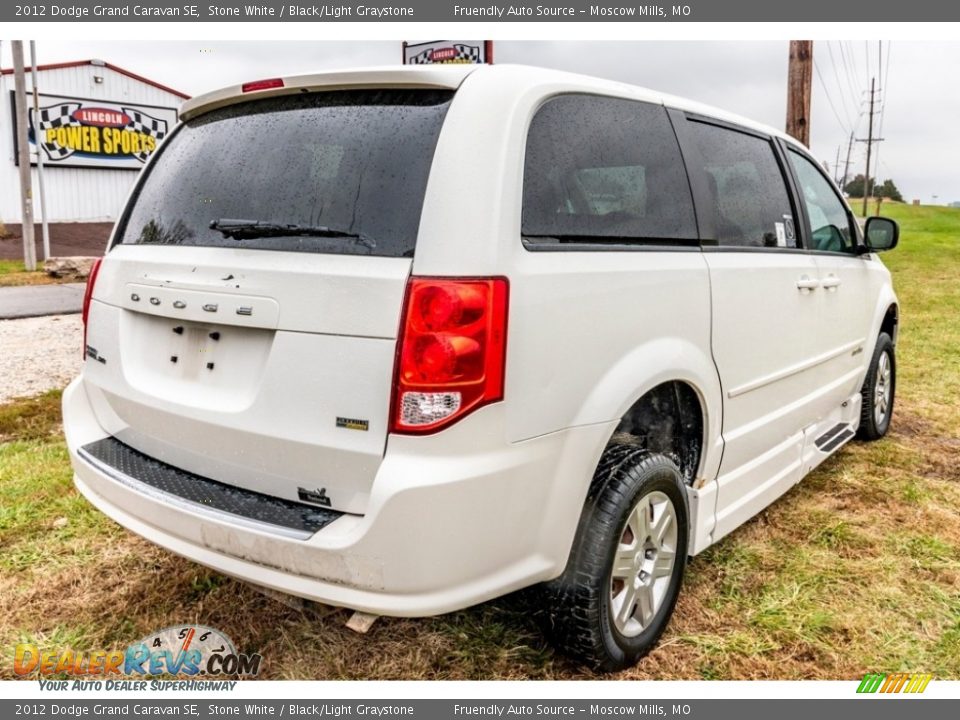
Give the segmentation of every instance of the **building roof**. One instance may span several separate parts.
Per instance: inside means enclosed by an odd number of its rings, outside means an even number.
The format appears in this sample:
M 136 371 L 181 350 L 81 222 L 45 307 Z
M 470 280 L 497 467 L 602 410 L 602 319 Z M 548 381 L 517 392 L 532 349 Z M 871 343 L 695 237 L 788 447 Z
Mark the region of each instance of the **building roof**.
M 123 68 L 101 60 L 93 59 L 82 60 L 49 64 L 37 64 L 37 72 L 67 68 L 78 67 L 89 65 L 99 67 L 104 67 L 159 89 L 178 96 L 186 100 L 191 97 L 184 93 Z M 1 68 L 0 74 L 7 75 L 15 71 L 11 68 Z M 33 69 L 26 66 L 25 70 L 28 74 Z

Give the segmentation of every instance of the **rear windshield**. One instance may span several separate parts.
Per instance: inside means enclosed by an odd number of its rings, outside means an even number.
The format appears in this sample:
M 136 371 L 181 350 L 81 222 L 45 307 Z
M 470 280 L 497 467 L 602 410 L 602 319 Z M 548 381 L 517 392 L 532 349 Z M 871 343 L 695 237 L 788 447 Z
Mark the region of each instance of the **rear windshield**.
M 413 256 L 426 184 L 440 128 L 453 95 L 451 91 L 403 90 L 369 90 L 313 93 L 253 101 L 222 108 L 188 121 L 167 141 L 138 188 L 122 220 L 117 237 L 121 243 L 250 248 L 307 252 L 407 257 Z

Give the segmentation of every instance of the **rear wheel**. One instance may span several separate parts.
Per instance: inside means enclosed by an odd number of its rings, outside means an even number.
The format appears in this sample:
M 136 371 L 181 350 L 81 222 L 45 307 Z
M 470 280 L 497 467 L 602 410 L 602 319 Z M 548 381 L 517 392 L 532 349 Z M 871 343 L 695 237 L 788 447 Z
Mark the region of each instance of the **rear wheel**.
M 896 374 L 896 366 L 894 346 L 888 333 L 882 332 L 878 337 L 873 356 L 861 392 L 861 418 L 858 437 L 864 440 L 875 440 L 885 436 L 889 428 L 895 400 Z
M 613 445 L 605 451 L 590 489 L 568 565 L 562 577 L 543 586 L 548 618 L 548 632 L 557 647 L 599 670 L 613 671 L 631 667 L 653 647 L 667 626 L 677 600 L 686 563 L 688 517 L 685 488 L 680 470 L 669 457 L 629 446 Z

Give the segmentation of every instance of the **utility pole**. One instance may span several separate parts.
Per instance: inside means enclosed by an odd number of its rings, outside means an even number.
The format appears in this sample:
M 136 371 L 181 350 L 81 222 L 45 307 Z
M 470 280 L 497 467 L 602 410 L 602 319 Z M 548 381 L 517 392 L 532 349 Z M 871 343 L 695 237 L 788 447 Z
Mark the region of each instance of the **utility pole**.
M 841 192 L 847 183 L 847 179 L 849 175 L 849 170 L 851 153 L 854 140 L 853 132 L 851 132 L 849 139 L 848 146 L 842 179 L 840 183 Z
M 858 142 L 866 142 L 867 146 L 866 155 L 866 168 L 864 180 L 863 215 L 866 216 L 867 212 L 868 199 L 870 195 L 870 168 L 872 144 L 883 141 L 883 138 L 873 138 L 873 124 L 875 100 L 875 78 L 871 78 L 871 83 L 869 107 L 868 136 L 866 139 L 858 139 Z
M 871 153 L 873 141 L 873 123 L 874 111 L 875 89 L 875 79 L 871 78 L 870 104 L 868 126 L 868 135 L 866 153 L 866 168 L 864 182 L 863 215 L 866 216 L 867 212 L 868 199 L 870 195 L 870 169 Z
M 11 47 L 14 66 L 15 84 L 15 107 L 17 131 L 17 150 L 21 200 L 21 220 L 24 257 L 24 264 L 27 271 L 36 271 L 36 252 L 34 236 L 34 223 L 32 203 L 32 185 L 28 138 L 28 127 L 25 73 L 22 41 L 12 41 Z
M 813 40 L 791 40 L 789 47 L 787 113 L 786 122 L 786 132 L 809 148 L 810 134 L 810 116 L 813 61 Z
M 836 183 L 839 183 L 839 160 L 841 148 L 842 146 L 838 145 L 836 154 L 835 163 L 833 167 L 833 177 Z
M 37 155 L 37 171 L 40 196 L 40 202 L 42 237 L 43 259 L 47 260 L 50 256 L 50 238 L 44 178 L 44 162 L 41 132 L 39 125 L 40 114 L 37 75 L 37 67 L 35 45 L 35 41 L 30 40 L 30 53 L 33 107 L 34 115 L 34 143 Z

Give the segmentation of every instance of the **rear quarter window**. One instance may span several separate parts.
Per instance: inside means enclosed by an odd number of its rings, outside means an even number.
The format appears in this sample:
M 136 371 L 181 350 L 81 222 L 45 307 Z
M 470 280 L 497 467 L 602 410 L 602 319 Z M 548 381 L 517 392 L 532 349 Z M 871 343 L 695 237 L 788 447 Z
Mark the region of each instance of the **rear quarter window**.
M 795 219 L 784 176 L 776 156 L 771 139 L 734 129 L 691 120 L 688 126 L 702 162 L 701 167 L 691 167 L 691 171 L 703 171 L 709 190 L 709 200 L 701 212 L 713 214 L 716 238 L 704 238 L 704 244 L 745 248 L 796 248 L 798 244 Z
M 300 94 L 246 102 L 215 110 L 187 121 L 169 138 L 141 182 L 121 222 L 117 238 L 125 244 L 232 247 L 326 253 L 411 257 L 414 251 L 426 185 L 439 132 L 453 95 L 451 91 L 411 90 L 367 90 Z M 344 234 L 338 238 L 274 232 L 268 237 L 229 237 L 209 226 L 216 220 L 249 220 L 271 224 L 330 229 Z M 362 243 L 345 235 L 362 236 Z
M 677 140 L 665 109 L 660 105 L 598 96 L 571 94 L 550 99 L 536 112 L 528 132 L 525 157 L 521 232 L 528 247 L 540 244 L 698 244 L 692 197 Z

